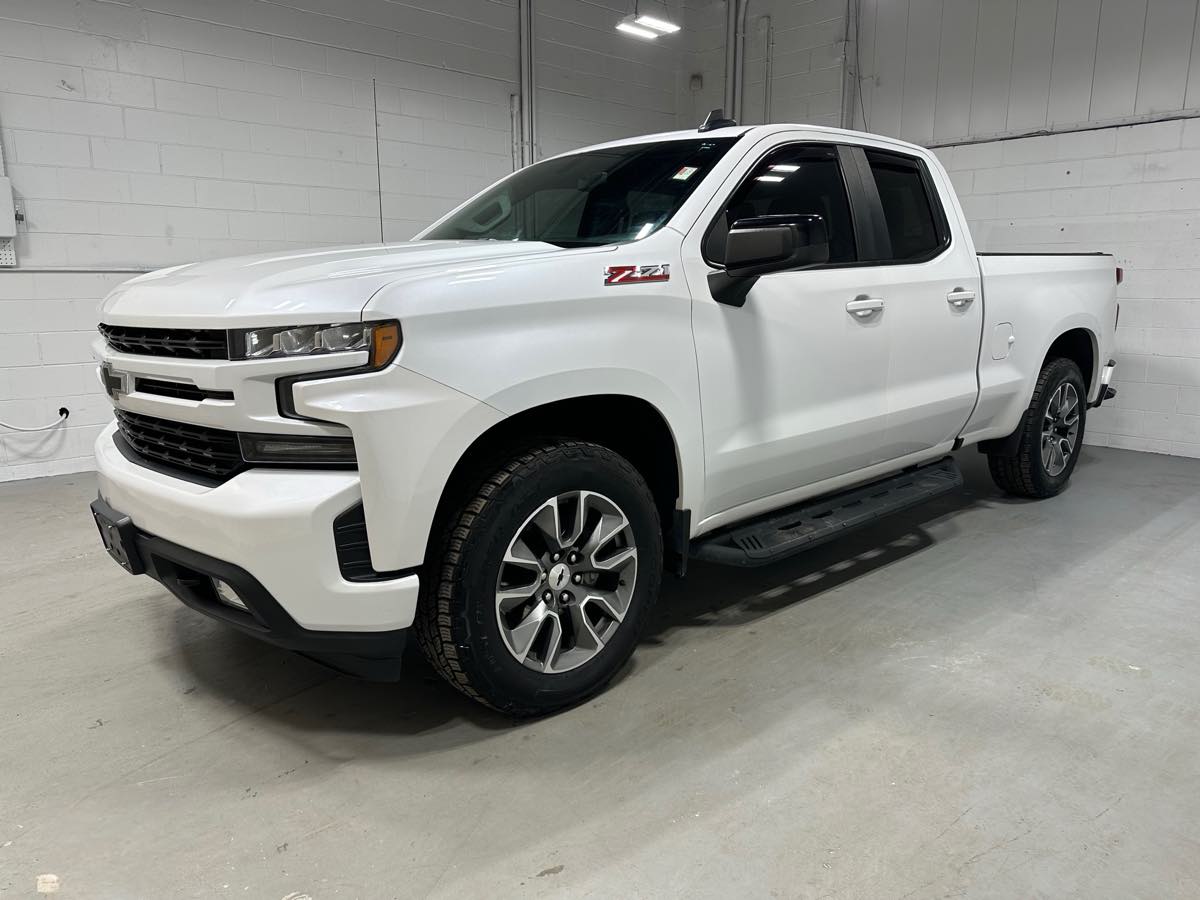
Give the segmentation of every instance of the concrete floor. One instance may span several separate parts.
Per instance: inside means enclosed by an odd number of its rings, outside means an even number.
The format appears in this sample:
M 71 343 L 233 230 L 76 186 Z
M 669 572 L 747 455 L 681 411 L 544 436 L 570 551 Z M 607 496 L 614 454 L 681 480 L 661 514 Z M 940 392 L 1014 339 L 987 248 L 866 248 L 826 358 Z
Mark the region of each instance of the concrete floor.
M 96 491 L 90 475 L 0 485 L 0 896 L 33 897 L 38 874 L 58 874 L 63 898 L 540 896 L 843 897 L 1197 897 L 1200 887 L 1200 461 L 1087 447 L 1069 491 L 1051 502 L 1013 502 L 996 495 L 976 453 L 960 454 L 970 490 L 783 564 L 752 572 L 696 565 L 688 581 L 669 581 L 653 631 L 611 690 L 589 704 L 547 720 L 517 725 L 468 703 L 415 661 L 400 685 L 361 684 L 231 632 L 183 608 L 148 579 L 125 576 L 103 553 L 85 507 Z

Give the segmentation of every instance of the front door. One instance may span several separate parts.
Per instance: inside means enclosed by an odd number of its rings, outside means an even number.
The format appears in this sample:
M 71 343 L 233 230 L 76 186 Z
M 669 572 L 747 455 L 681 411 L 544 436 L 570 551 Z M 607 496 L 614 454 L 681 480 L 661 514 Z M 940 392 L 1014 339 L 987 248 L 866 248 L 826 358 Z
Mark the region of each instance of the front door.
M 843 165 L 846 151 L 830 144 L 796 143 L 780 145 L 752 153 L 749 167 L 733 177 L 736 186 L 719 194 L 684 241 L 684 264 L 693 298 L 693 326 L 699 372 L 706 464 L 706 490 L 701 519 L 796 488 L 855 471 L 883 460 L 888 411 L 886 397 L 890 350 L 888 320 L 863 284 L 857 263 L 859 249 Z M 719 304 L 708 294 L 706 276 L 723 262 L 724 236 L 730 222 L 754 216 L 815 213 L 823 216 L 830 239 L 830 263 L 818 268 L 769 274 L 757 279 L 740 308 Z

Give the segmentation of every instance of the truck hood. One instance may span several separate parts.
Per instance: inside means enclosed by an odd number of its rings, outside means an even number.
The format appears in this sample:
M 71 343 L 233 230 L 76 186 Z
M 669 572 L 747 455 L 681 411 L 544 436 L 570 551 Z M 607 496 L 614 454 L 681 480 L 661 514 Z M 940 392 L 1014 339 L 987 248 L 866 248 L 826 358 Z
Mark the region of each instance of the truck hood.
M 485 268 L 510 260 L 552 255 L 563 252 L 560 248 L 541 242 L 462 241 L 415 241 L 402 243 L 329 248 L 238 257 L 167 268 L 136 277 L 111 292 L 101 305 L 101 320 L 107 323 L 153 327 L 218 328 L 284 324 L 314 324 L 358 319 L 373 294 L 385 285 L 407 276 L 443 275 L 452 278 L 477 266 Z

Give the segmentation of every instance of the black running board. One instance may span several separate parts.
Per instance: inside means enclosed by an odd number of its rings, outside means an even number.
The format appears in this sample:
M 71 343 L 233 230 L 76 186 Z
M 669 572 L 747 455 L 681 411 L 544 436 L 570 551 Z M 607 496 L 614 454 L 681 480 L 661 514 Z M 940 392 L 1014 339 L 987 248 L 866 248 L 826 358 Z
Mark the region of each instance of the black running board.
M 722 530 L 693 541 L 690 548 L 691 558 L 728 565 L 755 566 L 767 564 L 815 546 L 853 529 L 959 489 L 963 483 L 962 474 L 952 458 L 946 457 L 938 462 L 915 468 L 867 485 L 813 500 Z

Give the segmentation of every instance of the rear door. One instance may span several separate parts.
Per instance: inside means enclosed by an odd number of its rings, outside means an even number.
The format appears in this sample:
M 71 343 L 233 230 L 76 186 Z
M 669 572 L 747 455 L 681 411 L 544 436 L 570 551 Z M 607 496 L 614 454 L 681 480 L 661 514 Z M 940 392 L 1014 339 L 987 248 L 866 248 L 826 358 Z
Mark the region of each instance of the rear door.
M 883 312 L 891 342 L 887 394 L 887 433 L 884 457 L 893 459 L 924 451 L 954 440 L 964 427 L 978 396 L 977 366 L 982 322 L 981 280 L 973 246 L 956 210 L 946 211 L 939 196 L 951 188 L 934 180 L 945 175 L 930 168 L 922 158 L 888 149 L 866 146 L 854 149 L 868 205 L 873 209 L 872 224 L 876 239 L 875 259 L 865 260 L 876 292 L 887 301 Z

